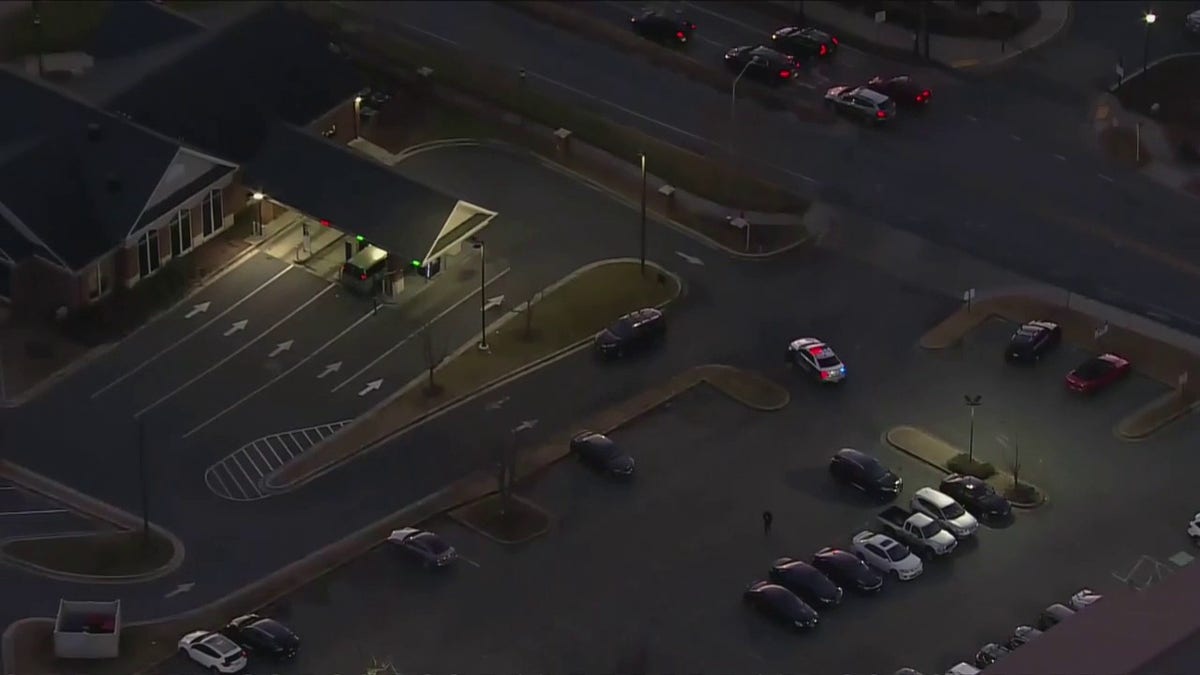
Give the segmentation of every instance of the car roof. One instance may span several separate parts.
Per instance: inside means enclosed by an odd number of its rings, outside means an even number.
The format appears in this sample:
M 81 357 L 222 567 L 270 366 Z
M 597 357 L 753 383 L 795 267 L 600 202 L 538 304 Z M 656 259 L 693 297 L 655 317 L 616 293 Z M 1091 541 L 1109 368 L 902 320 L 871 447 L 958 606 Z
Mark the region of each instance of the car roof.
M 763 45 L 759 45 L 749 50 L 751 54 L 765 57 L 771 60 L 781 61 L 789 61 L 788 57 L 784 54 L 774 49 Z
M 857 464 L 861 465 L 865 462 L 878 463 L 878 460 L 872 456 L 853 448 L 841 448 L 835 454 L 836 457 L 852 461 Z
M 913 523 L 913 525 L 919 528 L 922 528 L 935 522 L 932 518 L 925 514 L 918 512 L 909 517 L 909 521 Z
M 1128 362 L 1126 361 L 1128 360 L 1114 353 L 1105 353 L 1100 355 L 1096 358 L 1118 365 Z
M 1041 320 L 1033 320 L 1025 323 L 1022 327 L 1033 327 L 1045 330 L 1051 330 L 1057 328 L 1058 324 L 1049 321 Z
M 942 508 L 949 505 L 955 501 L 947 495 L 931 487 L 926 487 L 920 489 L 915 492 L 914 496 L 919 497 L 931 503 L 939 508 Z
M 853 90 L 853 94 L 861 97 L 878 105 L 884 104 L 891 100 L 889 97 L 868 87 L 860 86 Z
M 234 642 L 227 637 L 219 633 L 213 632 L 198 640 L 198 644 L 204 644 L 212 648 L 222 655 L 231 653 L 240 649 Z

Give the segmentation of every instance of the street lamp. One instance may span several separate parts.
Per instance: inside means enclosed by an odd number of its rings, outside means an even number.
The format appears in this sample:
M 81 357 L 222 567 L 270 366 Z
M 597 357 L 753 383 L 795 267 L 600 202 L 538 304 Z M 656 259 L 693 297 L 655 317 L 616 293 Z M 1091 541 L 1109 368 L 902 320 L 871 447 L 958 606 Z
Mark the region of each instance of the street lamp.
M 729 143 L 729 151 L 731 156 L 734 155 L 735 149 L 736 119 L 736 94 L 737 86 L 739 82 L 751 66 L 761 66 L 765 65 L 762 58 L 754 55 L 745 65 L 734 79 L 731 88 L 731 114 L 730 119 L 731 123 Z
M 361 105 L 363 101 L 363 97 L 360 95 L 356 95 L 353 100 L 354 124 L 353 128 L 354 130 L 354 135 L 357 140 L 360 136 Z
M 1148 67 L 1150 39 L 1150 27 L 1157 21 L 1157 16 L 1152 11 L 1148 11 L 1143 17 L 1145 28 L 1143 56 L 1143 67 L 1142 74 L 1144 75 Z
M 973 443 L 975 419 L 975 409 L 981 405 L 982 399 L 982 395 L 964 395 L 964 400 L 970 411 L 970 421 L 969 444 L 968 459 L 969 463 L 973 463 Z
M 257 204 L 257 216 L 255 222 L 254 234 L 257 236 L 262 236 L 263 232 L 263 203 L 265 199 L 265 195 L 262 191 L 257 191 L 251 194 L 252 200 Z
M 489 351 L 486 334 L 486 306 L 485 287 L 486 283 L 485 250 L 485 242 L 477 238 L 472 238 L 471 243 L 473 248 L 478 249 L 480 253 L 480 321 L 481 329 L 480 340 L 477 346 L 480 351 Z
M 640 153 L 641 177 L 641 208 L 640 231 L 640 271 L 642 276 L 645 277 L 646 257 L 646 216 L 647 194 L 647 180 L 646 157 L 645 153 Z

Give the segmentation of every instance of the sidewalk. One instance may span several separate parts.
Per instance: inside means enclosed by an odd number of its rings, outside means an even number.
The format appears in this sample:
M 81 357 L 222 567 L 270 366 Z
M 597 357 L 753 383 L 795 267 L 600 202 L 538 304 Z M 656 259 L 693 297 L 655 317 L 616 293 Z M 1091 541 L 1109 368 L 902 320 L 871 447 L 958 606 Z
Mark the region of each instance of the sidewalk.
M 1038 3 L 1041 10 L 1041 16 L 1035 24 L 1008 41 L 953 37 L 931 34 L 929 52 L 933 61 L 959 71 L 978 72 L 1000 66 L 1023 54 L 1041 46 L 1060 33 L 1068 25 L 1072 15 L 1071 1 L 1065 0 L 1043 0 Z M 872 17 L 844 8 L 835 2 L 807 0 L 802 6 L 807 21 L 816 25 L 830 27 L 852 43 L 862 44 L 865 48 L 879 51 L 892 58 L 912 59 L 914 38 L 911 31 L 901 26 L 875 23 Z M 789 0 L 772 0 L 772 13 L 778 13 L 783 10 L 794 15 L 798 4 Z
M 1095 140 L 1102 150 L 1107 153 L 1100 135 L 1122 129 L 1126 134 L 1133 133 L 1149 158 L 1140 168 L 1143 175 L 1165 186 L 1196 198 L 1200 198 L 1200 164 L 1187 164 L 1179 159 L 1177 148 L 1172 146 L 1164 125 L 1153 119 L 1124 108 L 1113 93 L 1106 93 L 1097 100 L 1093 107 L 1092 122 Z

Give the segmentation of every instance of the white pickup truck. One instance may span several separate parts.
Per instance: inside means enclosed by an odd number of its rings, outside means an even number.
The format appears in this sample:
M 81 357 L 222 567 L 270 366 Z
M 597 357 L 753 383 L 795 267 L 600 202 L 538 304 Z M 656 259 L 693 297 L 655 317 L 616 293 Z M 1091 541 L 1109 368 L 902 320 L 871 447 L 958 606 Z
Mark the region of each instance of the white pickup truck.
M 942 556 L 952 553 L 957 546 L 957 539 L 931 517 L 925 514 L 908 510 L 898 506 L 891 506 L 880 513 L 876 518 L 885 532 L 919 552 L 929 552 L 935 555 Z

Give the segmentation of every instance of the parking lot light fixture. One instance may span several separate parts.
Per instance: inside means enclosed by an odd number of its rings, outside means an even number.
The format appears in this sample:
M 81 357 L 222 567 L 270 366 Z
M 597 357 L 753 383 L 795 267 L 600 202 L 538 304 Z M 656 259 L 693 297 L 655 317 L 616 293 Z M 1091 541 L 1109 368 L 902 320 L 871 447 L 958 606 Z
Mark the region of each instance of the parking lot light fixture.
M 485 248 L 485 242 L 477 238 L 472 238 L 471 243 L 472 247 L 479 250 L 480 254 L 480 324 L 481 328 L 480 339 L 478 345 L 478 349 L 485 352 L 490 350 L 487 342 L 486 327 L 486 296 L 485 289 L 486 285 Z
M 251 194 L 252 199 L 256 204 L 257 213 L 253 230 L 254 236 L 262 236 L 264 231 L 263 214 L 263 203 L 265 199 L 265 194 L 260 191 L 256 191 Z
M 1143 65 L 1142 74 L 1145 75 L 1148 68 L 1149 62 L 1150 30 L 1151 26 L 1156 22 L 1157 18 L 1156 14 L 1152 11 L 1148 11 L 1143 17 L 1145 28 L 1143 54 Z
M 360 136 L 361 105 L 364 99 L 362 95 L 356 95 L 353 100 L 354 131 L 354 135 L 357 140 Z
M 645 153 L 639 153 L 640 157 L 641 175 L 641 207 L 640 230 L 640 272 L 643 277 L 645 276 L 646 259 L 646 226 L 647 190 L 647 180 L 646 157 Z
M 973 443 L 975 420 L 975 409 L 982 404 L 982 395 L 964 395 L 964 400 L 970 411 L 969 445 L 968 450 L 968 459 L 969 463 L 973 463 Z

